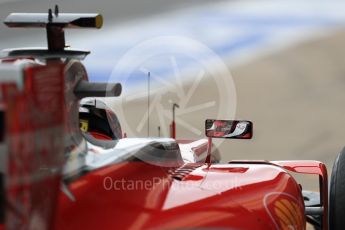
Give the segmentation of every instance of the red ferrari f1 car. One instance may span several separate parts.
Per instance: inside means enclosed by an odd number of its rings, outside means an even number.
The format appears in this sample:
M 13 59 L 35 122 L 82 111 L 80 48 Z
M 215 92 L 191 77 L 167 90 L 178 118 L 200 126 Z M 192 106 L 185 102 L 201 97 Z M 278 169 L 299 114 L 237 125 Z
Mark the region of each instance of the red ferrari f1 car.
M 6 18 L 5 24 L 10 27 L 41 27 L 47 30 L 48 48 L 31 48 L 4 50 L 0 62 L 0 151 L 1 155 L 0 180 L 0 229 L 12 230 L 25 229 L 219 229 L 271 229 L 277 230 L 284 229 L 305 230 L 308 222 L 316 229 L 332 229 L 337 230 L 345 228 L 345 152 L 341 152 L 334 165 L 329 189 L 327 170 L 323 163 L 316 161 L 231 161 L 227 163 L 218 163 L 216 158 L 211 155 L 212 138 L 230 138 L 251 139 L 253 132 L 253 125 L 250 121 L 206 120 L 205 132 L 208 139 L 187 142 L 169 138 L 123 138 L 120 124 L 115 114 L 100 98 L 121 96 L 121 87 L 120 83 L 103 83 L 89 82 L 87 73 L 81 61 L 86 57 L 89 52 L 70 49 L 65 46 L 64 28 L 101 28 L 103 18 L 98 14 L 70 14 L 60 13 L 57 7 L 47 13 L 34 14 L 28 13 L 13 13 Z M 290 173 L 315 174 L 319 179 L 319 192 L 307 192 Z

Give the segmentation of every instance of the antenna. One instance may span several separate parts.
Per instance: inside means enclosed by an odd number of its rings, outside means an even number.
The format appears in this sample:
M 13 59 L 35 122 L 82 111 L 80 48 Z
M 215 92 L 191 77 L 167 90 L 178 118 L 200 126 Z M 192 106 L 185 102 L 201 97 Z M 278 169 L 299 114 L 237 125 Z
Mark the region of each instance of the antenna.
M 53 18 L 52 11 L 50 8 L 48 11 L 48 22 L 51 23 L 52 23 Z
M 147 101 L 148 111 L 147 124 L 148 122 L 147 129 L 147 135 L 149 138 L 150 134 L 150 72 L 148 72 L 148 90 Z
M 175 115 L 175 109 L 180 107 L 179 106 L 179 105 L 175 103 L 173 103 L 172 110 L 172 116 L 171 131 L 171 138 L 175 139 L 176 137 L 176 130 Z
M 58 5 L 55 5 L 55 7 L 54 11 L 55 17 L 58 17 L 59 13 L 59 10 Z

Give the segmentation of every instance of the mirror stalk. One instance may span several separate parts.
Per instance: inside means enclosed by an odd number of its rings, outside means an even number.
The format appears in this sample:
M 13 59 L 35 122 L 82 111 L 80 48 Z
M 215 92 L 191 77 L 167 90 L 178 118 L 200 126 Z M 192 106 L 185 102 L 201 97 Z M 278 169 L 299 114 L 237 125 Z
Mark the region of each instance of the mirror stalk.
M 211 159 L 212 145 L 212 138 L 210 137 L 208 137 L 208 141 L 207 156 L 205 162 L 205 163 L 209 164 L 211 163 Z

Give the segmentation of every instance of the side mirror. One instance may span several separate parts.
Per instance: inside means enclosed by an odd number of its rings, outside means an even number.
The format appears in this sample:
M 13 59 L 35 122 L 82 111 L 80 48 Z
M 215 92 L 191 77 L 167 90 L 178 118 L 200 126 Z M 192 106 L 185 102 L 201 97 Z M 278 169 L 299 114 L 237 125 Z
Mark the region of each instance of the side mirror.
M 253 135 L 253 125 L 251 121 L 228 120 L 215 120 L 209 119 L 205 121 L 205 133 L 207 137 L 218 138 L 243 139 L 251 139 Z

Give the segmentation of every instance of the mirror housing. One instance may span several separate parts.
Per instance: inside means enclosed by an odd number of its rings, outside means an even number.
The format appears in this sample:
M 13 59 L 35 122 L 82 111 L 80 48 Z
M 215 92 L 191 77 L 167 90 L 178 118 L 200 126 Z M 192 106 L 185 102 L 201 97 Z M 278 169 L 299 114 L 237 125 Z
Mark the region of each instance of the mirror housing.
M 221 120 L 207 119 L 205 122 L 205 134 L 207 137 L 216 138 L 240 139 L 251 139 L 253 135 L 253 124 L 251 121 L 241 120 Z

